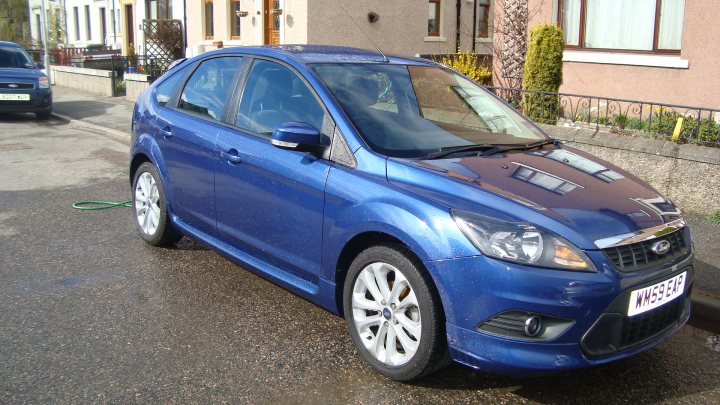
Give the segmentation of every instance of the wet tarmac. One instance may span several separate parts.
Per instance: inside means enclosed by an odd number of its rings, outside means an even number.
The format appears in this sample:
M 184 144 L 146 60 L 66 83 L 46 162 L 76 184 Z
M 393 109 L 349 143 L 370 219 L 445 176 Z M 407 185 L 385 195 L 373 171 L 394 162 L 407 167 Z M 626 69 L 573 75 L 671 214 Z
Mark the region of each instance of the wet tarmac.
M 422 403 L 676 403 L 713 404 L 720 403 L 720 354 L 704 341 L 680 334 L 643 354 L 602 367 L 533 379 L 499 378 L 456 365 L 413 384 L 396 383 L 373 372 L 358 359 L 342 320 L 187 239 L 172 249 L 151 248 L 136 235 L 130 209 L 122 208 L 100 211 L 76 211 L 70 207 L 73 201 L 93 199 L 120 201 L 130 199 L 127 177 L 127 146 L 98 134 L 52 123 L 37 123 L 32 119 L 0 117 L 0 145 L 23 144 L 31 149 L 0 150 L 0 403 L 77 403 L 81 402 L 148 403 Z

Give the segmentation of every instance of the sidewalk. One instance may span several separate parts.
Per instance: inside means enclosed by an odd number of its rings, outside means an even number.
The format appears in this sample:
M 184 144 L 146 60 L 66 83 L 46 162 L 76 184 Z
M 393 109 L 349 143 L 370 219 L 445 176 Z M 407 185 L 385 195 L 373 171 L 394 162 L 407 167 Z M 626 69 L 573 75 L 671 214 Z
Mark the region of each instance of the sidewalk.
M 693 311 L 690 323 L 694 325 L 714 333 L 720 333 L 720 242 L 720 224 L 712 223 L 703 217 L 687 213 L 686 218 L 690 224 L 695 252 L 695 279 L 692 298 L 693 304 Z M 116 131 L 121 131 L 129 135 L 131 131 L 131 123 L 133 103 L 120 97 L 108 98 L 94 95 L 70 88 L 53 86 L 53 109 L 56 114 L 66 118 L 82 121 L 86 123 Z
M 95 95 L 70 88 L 57 86 L 53 86 L 53 113 L 60 116 L 77 120 L 103 127 L 112 129 L 130 134 L 131 130 L 131 120 L 134 103 L 120 97 L 109 98 Z

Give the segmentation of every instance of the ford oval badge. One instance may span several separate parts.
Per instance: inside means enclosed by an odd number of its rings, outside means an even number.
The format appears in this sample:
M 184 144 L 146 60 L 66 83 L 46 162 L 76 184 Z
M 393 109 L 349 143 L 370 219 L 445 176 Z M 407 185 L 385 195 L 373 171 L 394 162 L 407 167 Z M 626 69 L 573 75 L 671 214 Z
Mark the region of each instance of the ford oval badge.
M 669 250 L 671 245 L 670 244 L 667 240 L 662 240 L 655 242 L 651 247 L 651 249 L 654 253 L 658 255 L 662 255 L 666 254 Z

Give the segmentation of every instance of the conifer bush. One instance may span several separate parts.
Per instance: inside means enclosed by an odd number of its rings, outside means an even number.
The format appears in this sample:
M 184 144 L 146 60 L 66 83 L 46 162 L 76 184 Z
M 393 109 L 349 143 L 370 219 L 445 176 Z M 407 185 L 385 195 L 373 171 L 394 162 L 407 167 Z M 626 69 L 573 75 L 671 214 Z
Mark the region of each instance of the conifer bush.
M 530 30 L 529 43 L 523 73 L 523 87 L 527 90 L 536 90 L 557 93 L 562 82 L 562 61 L 564 46 L 563 31 L 555 25 L 549 24 L 539 24 Z M 558 97 L 554 95 L 546 95 L 535 93 L 525 93 L 523 104 L 523 112 L 532 119 L 541 123 L 556 124 L 558 115 Z

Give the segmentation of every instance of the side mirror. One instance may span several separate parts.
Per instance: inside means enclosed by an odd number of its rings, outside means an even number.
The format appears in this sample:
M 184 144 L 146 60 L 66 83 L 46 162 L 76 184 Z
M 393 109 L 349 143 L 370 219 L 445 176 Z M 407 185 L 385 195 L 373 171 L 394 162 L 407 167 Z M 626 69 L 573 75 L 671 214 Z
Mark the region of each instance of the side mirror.
M 311 150 L 314 148 L 322 146 L 321 135 L 318 129 L 311 125 L 303 122 L 285 122 L 276 126 L 273 132 L 271 140 L 272 145 L 282 149 L 301 150 Z
M 45 69 L 45 65 L 42 63 L 38 63 L 36 64 L 37 68 L 37 69 L 41 70 Z

